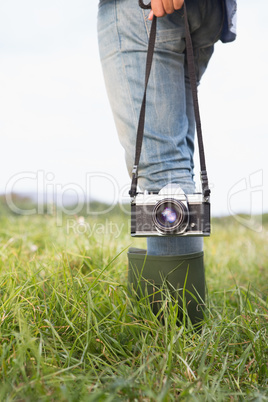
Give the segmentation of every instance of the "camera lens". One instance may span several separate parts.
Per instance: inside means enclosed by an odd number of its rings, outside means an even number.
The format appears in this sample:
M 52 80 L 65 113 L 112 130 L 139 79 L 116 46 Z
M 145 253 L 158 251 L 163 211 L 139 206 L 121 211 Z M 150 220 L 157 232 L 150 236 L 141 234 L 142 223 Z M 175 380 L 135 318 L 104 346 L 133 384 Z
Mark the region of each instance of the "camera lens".
M 178 200 L 172 199 L 164 199 L 157 203 L 154 208 L 153 215 L 153 220 L 156 227 L 160 232 L 169 234 L 172 233 L 181 233 L 185 231 L 188 223 L 188 210 L 185 204 Z

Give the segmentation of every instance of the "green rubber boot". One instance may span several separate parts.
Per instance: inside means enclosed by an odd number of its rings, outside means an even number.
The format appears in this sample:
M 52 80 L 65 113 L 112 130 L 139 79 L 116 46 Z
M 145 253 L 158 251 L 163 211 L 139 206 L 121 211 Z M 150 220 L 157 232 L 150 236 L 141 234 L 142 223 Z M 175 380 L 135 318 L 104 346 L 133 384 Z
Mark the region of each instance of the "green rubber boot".
M 179 311 L 178 319 L 182 322 L 183 312 L 183 306 L 186 307 L 188 315 L 193 325 L 197 325 L 203 318 L 203 314 L 205 299 L 205 279 L 203 257 L 203 252 L 176 256 L 156 256 L 146 255 L 146 250 L 140 249 L 130 248 L 128 252 L 129 267 L 128 272 L 128 280 L 130 288 L 134 290 L 138 297 L 148 295 L 153 311 L 156 315 L 161 305 L 161 301 L 165 294 L 164 289 L 167 288 L 172 296 L 178 298 Z M 185 296 L 183 302 L 183 294 Z

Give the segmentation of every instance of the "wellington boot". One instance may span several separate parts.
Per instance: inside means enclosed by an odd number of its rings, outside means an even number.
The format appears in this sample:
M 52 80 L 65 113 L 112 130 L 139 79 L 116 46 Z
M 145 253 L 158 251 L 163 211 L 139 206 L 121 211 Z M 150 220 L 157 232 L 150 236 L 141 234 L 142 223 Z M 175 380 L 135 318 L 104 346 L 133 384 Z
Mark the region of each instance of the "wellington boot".
M 167 295 L 165 288 L 168 289 L 170 295 L 178 300 L 179 310 L 178 319 L 182 322 L 183 310 L 187 309 L 187 313 L 193 325 L 197 325 L 203 318 L 203 314 L 205 298 L 205 279 L 203 257 L 203 252 L 174 256 L 156 256 L 146 255 L 146 250 L 140 249 L 130 248 L 128 252 L 129 267 L 128 272 L 128 280 L 130 288 L 133 289 L 139 298 L 148 295 L 153 311 L 156 315 L 163 304 L 162 301 Z

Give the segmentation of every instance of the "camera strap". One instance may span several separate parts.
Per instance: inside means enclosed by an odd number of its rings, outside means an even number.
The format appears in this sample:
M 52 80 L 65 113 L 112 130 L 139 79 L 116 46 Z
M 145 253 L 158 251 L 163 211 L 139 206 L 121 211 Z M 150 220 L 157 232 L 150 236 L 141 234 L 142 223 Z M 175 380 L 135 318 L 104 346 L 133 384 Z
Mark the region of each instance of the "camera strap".
M 208 198 L 210 194 L 210 192 L 206 167 L 201 122 L 199 108 L 197 90 L 197 83 L 195 69 L 194 55 L 188 20 L 186 5 L 184 0 L 185 39 L 186 41 L 186 52 L 189 76 L 194 108 L 195 119 L 198 141 L 200 164 L 200 173 L 203 197 Z M 132 172 L 132 177 L 131 188 L 129 192 L 130 196 L 133 197 L 137 194 L 138 170 L 142 146 L 144 132 L 147 88 L 151 70 L 156 37 L 157 17 L 154 16 L 152 22 L 148 46 L 145 76 L 145 88 L 139 117 L 136 141 L 136 150 L 134 164 Z M 139 0 L 139 6 L 144 9 L 151 9 L 151 3 L 144 5 L 143 0 Z

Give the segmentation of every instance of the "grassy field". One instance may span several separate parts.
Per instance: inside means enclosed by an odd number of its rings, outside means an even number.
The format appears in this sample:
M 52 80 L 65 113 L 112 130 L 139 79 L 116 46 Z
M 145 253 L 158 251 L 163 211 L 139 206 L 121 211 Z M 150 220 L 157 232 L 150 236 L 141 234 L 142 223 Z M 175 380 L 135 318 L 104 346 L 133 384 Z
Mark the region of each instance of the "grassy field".
M 138 301 L 127 291 L 127 258 L 126 251 L 129 246 L 145 246 L 144 239 L 132 241 L 128 233 L 128 218 L 116 213 L 99 217 L 66 217 L 59 223 L 54 215 L 16 216 L 1 213 L 0 223 L 0 401 L 218 401 L 268 401 L 268 227 L 267 216 L 263 216 L 263 230 L 258 232 L 248 229 L 232 217 L 213 220 L 213 236 L 205 241 L 207 288 L 207 309 L 202 332 L 195 333 L 190 326 L 185 327 L 176 325 L 177 305 L 167 303 L 164 312 L 165 325 L 160 324 L 151 311 L 146 300 Z

